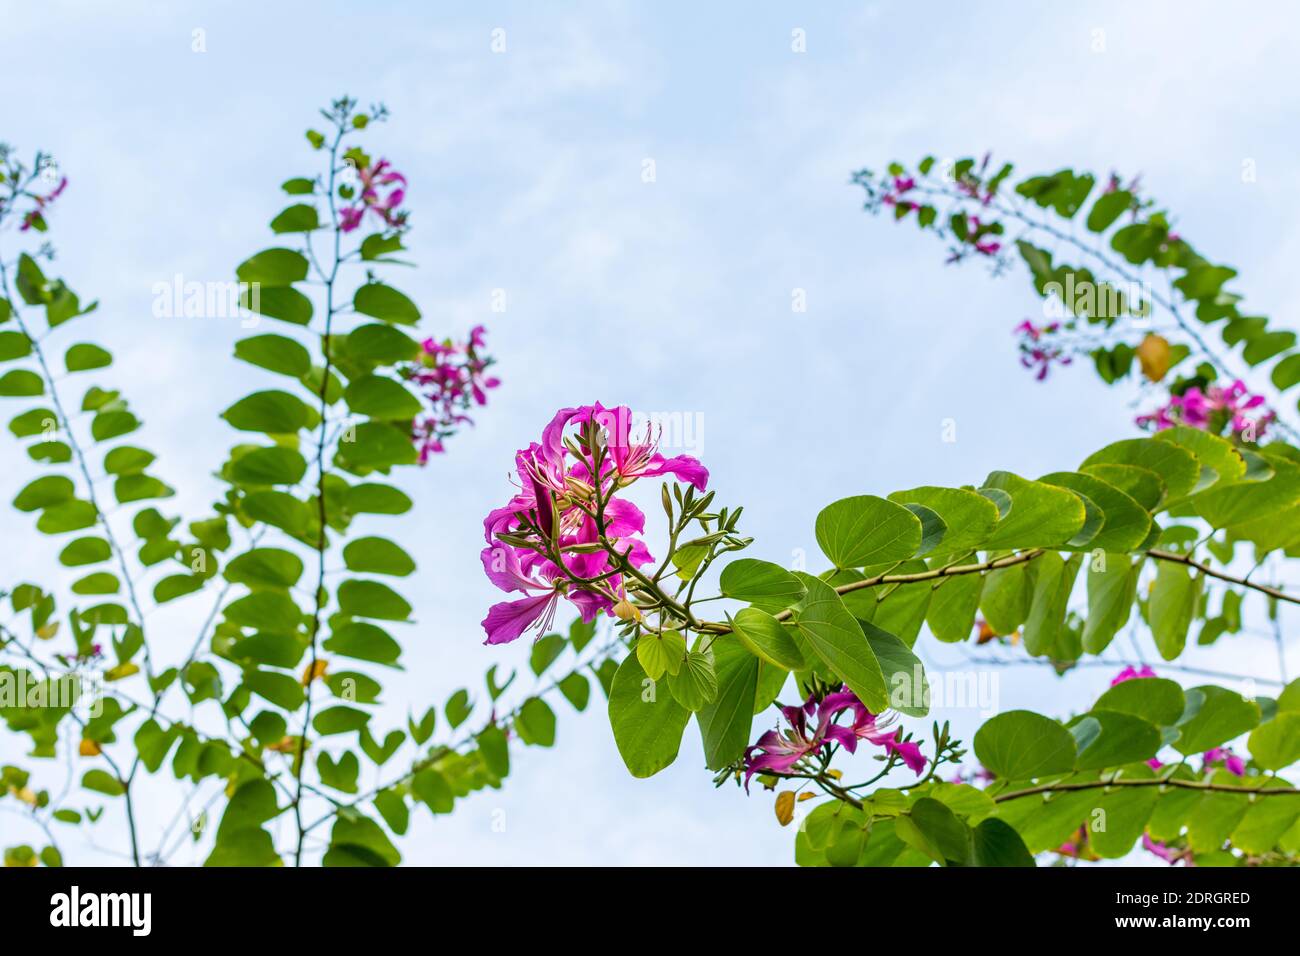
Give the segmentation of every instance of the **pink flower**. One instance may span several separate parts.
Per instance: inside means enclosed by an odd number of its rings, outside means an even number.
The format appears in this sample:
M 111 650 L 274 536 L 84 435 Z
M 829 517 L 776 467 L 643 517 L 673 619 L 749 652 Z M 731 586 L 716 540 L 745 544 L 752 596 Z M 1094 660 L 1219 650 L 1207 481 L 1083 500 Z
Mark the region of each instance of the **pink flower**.
M 1185 853 L 1169 847 L 1165 844 L 1152 839 L 1149 834 L 1144 832 L 1142 842 L 1144 849 L 1161 859 L 1173 865 L 1185 859 Z
M 1190 386 L 1180 394 L 1171 394 L 1166 405 L 1137 417 L 1136 423 L 1141 427 L 1159 430 L 1180 425 L 1196 428 L 1220 435 L 1229 432 L 1237 438 L 1256 440 L 1263 436 L 1266 429 L 1276 418 L 1276 413 L 1264 407 L 1264 396 L 1251 394 L 1243 381 L 1236 380 L 1227 386 L 1212 385 L 1203 391 L 1199 386 Z M 1258 413 L 1251 415 L 1245 414 L 1257 409 Z
M 1059 331 L 1060 325 L 1056 321 L 1040 328 L 1027 319 L 1016 326 L 1013 331 L 1022 337 L 1019 345 L 1022 367 L 1037 370 L 1035 377 L 1040 381 L 1046 379 L 1053 361 L 1064 366 L 1072 364 L 1072 358 L 1058 347 L 1042 344 L 1042 339 Z
M 1203 754 L 1203 770 L 1210 770 L 1221 765 L 1228 773 L 1241 777 L 1245 775 L 1245 761 L 1228 747 L 1215 747 Z
M 513 640 L 538 621 L 549 621 L 559 594 L 580 605 L 586 614 L 609 613 L 626 600 L 622 575 L 654 561 L 643 540 L 645 516 L 636 505 L 617 494 L 640 478 L 672 475 L 703 490 L 708 472 L 696 459 L 684 455 L 669 459 L 658 453 L 657 435 L 648 430 L 638 437 L 630 434 L 631 411 L 625 407 L 609 408 L 596 404 L 560 409 L 542 432 L 541 439 L 516 453 L 517 492 L 504 505 L 491 511 L 484 520 L 484 565 L 490 580 L 503 590 L 526 589 L 542 592 L 541 596 L 494 607 L 484 623 L 491 644 Z M 503 543 L 523 570 L 538 572 L 528 578 L 526 587 L 508 558 L 495 558 L 496 567 L 488 567 L 488 556 L 500 550 Z
M 372 213 L 388 227 L 402 229 L 406 222 L 406 213 L 397 211 L 403 200 L 407 181 L 403 175 L 392 169 L 388 160 L 382 159 L 377 163 L 358 170 L 360 190 L 357 203 L 340 209 L 340 231 L 351 232 L 360 226 L 367 212 Z
M 485 373 L 494 362 L 492 358 L 481 354 L 486 339 L 483 326 L 475 326 L 465 343 L 454 343 L 449 339 L 440 343 L 431 338 L 422 342 L 422 354 L 418 361 L 402 368 L 406 378 L 421 388 L 431 409 L 413 422 L 413 438 L 419 448 L 421 465 L 427 463 L 430 456 L 445 451 L 443 442 L 464 425 L 473 425 L 473 420 L 468 413 L 473 406 L 484 406 L 487 401 L 487 391 L 499 386 L 500 380 Z
M 790 727 L 785 731 L 769 730 L 760 737 L 758 741 L 747 749 L 744 756 L 746 790 L 753 775 L 761 772 L 786 773 L 804 758 L 820 751 L 826 742 L 827 722 L 823 716 L 813 733 L 809 735 L 804 707 L 784 707 L 781 711 Z
M 44 231 L 45 227 L 44 214 L 45 209 L 57 199 L 64 191 L 68 183 L 68 179 L 65 175 L 51 192 L 43 196 L 32 194 L 31 198 L 35 201 L 35 206 L 25 214 L 20 227 L 20 231 L 27 231 L 34 227 L 39 231 Z
M 1157 676 L 1155 671 L 1149 666 L 1145 665 L 1139 668 L 1128 666 L 1123 669 L 1111 680 L 1110 685 L 1112 687 L 1129 680 L 1145 678 L 1153 678 Z
M 883 746 L 888 754 L 899 757 L 906 766 L 920 776 L 923 772 L 927 762 L 916 743 L 902 741 L 902 730 L 890 726 L 896 718 L 892 715 L 883 718 L 869 712 L 853 692 L 843 687 L 839 692 L 828 695 L 821 703 L 820 709 L 833 719 L 845 710 L 852 710 L 854 715 L 853 723 L 847 727 L 833 724 L 827 728 L 827 736 L 840 743 L 851 753 L 855 753 L 857 740 L 865 740 L 877 746 Z

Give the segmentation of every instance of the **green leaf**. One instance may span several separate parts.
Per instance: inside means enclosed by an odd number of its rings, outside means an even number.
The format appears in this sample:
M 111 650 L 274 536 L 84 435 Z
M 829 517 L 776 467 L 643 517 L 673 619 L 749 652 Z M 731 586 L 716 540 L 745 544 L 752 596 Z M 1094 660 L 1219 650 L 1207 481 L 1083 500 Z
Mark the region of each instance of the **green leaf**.
M 66 566 L 74 567 L 97 563 L 109 560 L 112 555 L 112 551 L 108 542 L 102 538 L 96 537 L 82 537 L 73 541 L 63 548 L 59 556 L 59 562 Z
M 304 232 L 308 232 L 321 228 L 316 207 L 303 203 L 288 206 L 272 220 L 270 224 L 272 231 L 278 234 Z
M 310 298 L 300 291 L 288 285 L 262 285 L 241 290 L 239 302 L 241 307 L 255 313 L 304 327 L 309 324 L 313 315 L 313 306 Z
M 418 323 L 420 316 L 419 310 L 409 298 L 397 290 L 382 283 L 372 282 L 358 288 L 353 298 L 353 307 L 357 312 L 392 323 L 411 325 Z
M 296 177 L 285 181 L 281 187 L 287 194 L 294 195 L 299 195 L 312 194 L 315 189 L 315 184 L 313 180 L 305 177 Z
M 25 357 L 31 354 L 31 342 L 27 335 L 18 331 L 2 331 L 0 335 L 0 361 L 9 361 Z
M 801 572 L 797 574 L 807 591 L 806 598 L 796 607 L 795 620 L 798 632 L 823 662 L 848 685 L 873 714 L 883 712 L 888 706 L 889 698 L 880 664 L 858 623 L 832 588 L 819 579 Z
M 643 669 L 651 679 L 657 681 L 667 673 L 678 673 L 687 653 L 687 645 L 681 634 L 674 630 L 659 632 L 644 632 L 638 639 L 635 651 Z
M 311 367 L 310 352 L 296 340 L 283 336 L 269 333 L 240 339 L 235 346 L 235 357 L 258 367 L 297 378 L 307 373 Z
M 120 446 L 108 451 L 103 462 L 106 473 L 122 476 L 137 474 L 141 472 L 154 462 L 156 456 L 146 450 L 130 446 Z
M 515 728 L 520 738 L 525 744 L 549 747 L 554 745 L 556 733 L 556 718 L 551 708 L 540 697 L 530 697 L 522 704 L 514 723 Z
M 1029 614 L 1024 624 L 1023 637 L 1026 651 L 1033 656 L 1049 655 L 1060 660 L 1068 660 L 1074 656 L 1064 644 L 1065 615 L 1069 599 L 1082 558 L 1078 554 L 1065 561 L 1059 553 L 1049 552 L 1033 561 L 1034 587 Z
M 320 735 L 326 736 L 356 731 L 365 727 L 369 720 L 370 715 L 364 711 L 351 707 L 339 705 L 329 708 L 320 712 L 313 717 L 312 726 Z
M 140 427 L 141 423 L 132 413 L 124 411 L 103 410 L 96 414 L 92 421 L 91 430 L 92 436 L 96 442 L 107 441 L 135 431 Z
M 1018 549 L 1058 547 L 1067 543 L 1083 528 L 1086 518 L 1085 506 L 1077 495 L 1065 489 L 1039 482 L 1028 481 L 1009 472 L 992 472 L 983 487 L 1005 492 L 1012 498 L 1011 510 L 998 524 L 985 546 L 990 549 Z
M 937 639 L 947 642 L 962 642 L 970 637 L 983 588 L 984 576 L 980 574 L 965 574 L 953 576 L 941 581 L 932 593 L 926 614 L 926 622 Z
M 348 441 L 346 436 L 340 443 L 336 461 L 339 466 L 354 473 L 403 464 L 414 464 L 417 460 L 417 453 L 409 430 L 381 421 L 367 421 L 357 426 L 351 435 L 352 440 Z
M 58 432 L 58 420 L 53 410 L 44 408 L 35 408 L 14 417 L 11 421 L 9 427 L 12 433 L 18 438 L 29 437 L 44 433 L 50 436 Z
M 245 685 L 252 692 L 287 711 L 293 711 L 302 706 L 305 698 L 302 685 L 293 677 L 279 672 L 263 670 L 254 670 L 245 673 L 243 679 Z
M 395 665 L 400 655 L 400 645 L 380 627 L 366 622 L 350 622 L 334 629 L 331 637 L 324 642 L 324 648 L 331 653 L 380 664 Z
M 347 355 L 355 360 L 389 365 L 414 360 L 419 353 L 420 347 L 416 341 L 392 326 L 377 324 L 366 324 L 356 328 L 347 335 L 345 347 Z
M 126 792 L 126 788 L 119 779 L 108 772 L 100 769 L 93 769 L 88 771 L 83 775 L 81 783 L 83 788 L 110 796 L 121 796 Z
M 309 264 L 306 258 L 296 251 L 283 248 L 271 248 L 258 253 L 241 264 L 235 271 L 239 281 L 251 284 L 256 283 L 265 287 L 286 286 L 306 278 L 309 271 Z
M 37 530 L 45 534 L 58 534 L 80 530 L 95 525 L 99 519 L 99 513 L 90 502 L 79 500 L 71 500 L 46 508 L 36 523 Z
M 116 594 L 120 589 L 120 582 L 114 574 L 106 572 L 97 572 L 84 577 L 75 582 L 71 587 L 72 592 L 81 595 L 93 595 Z
M 564 637 L 558 634 L 548 634 L 534 641 L 529 657 L 530 668 L 536 676 L 541 676 L 563 652 L 567 645 Z
M 346 509 L 355 514 L 367 513 L 396 515 L 405 513 L 411 509 L 412 503 L 408 496 L 394 487 L 375 483 L 362 483 L 350 488 L 345 499 Z
M 1069 731 L 1057 721 L 1029 711 L 1013 710 L 995 716 L 981 726 L 974 738 L 975 753 L 982 764 L 998 776 L 1011 780 L 1022 780 L 1059 773 L 1067 773 L 1074 769 L 1076 754 L 1075 740 Z
M 373 581 L 352 579 L 343 582 L 338 589 L 338 601 L 342 613 L 356 617 L 396 621 L 404 621 L 409 619 L 411 608 L 408 602 L 386 585 Z
M 1086 543 L 1089 550 L 1129 552 L 1137 549 L 1150 534 L 1152 522 L 1148 513 L 1137 501 L 1119 489 L 1094 476 L 1082 473 L 1058 472 L 1042 477 L 1039 481 L 1073 490 L 1093 502 L 1105 514 L 1102 528 Z
M 1148 615 L 1153 637 L 1161 656 L 1166 660 L 1173 660 L 1181 653 L 1185 645 L 1188 630 L 1195 613 L 1200 593 L 1200 578 L 1194 579 L 1186 566 L 1168 561 L 1158 561 L 1156 578 L 1149 598 Z
M 225 607 L 224 614 L 227 621 L 234 625 L 278 632 L 296 633 L 302 622 L 302 612 L 290 598 L 280 593 L 262 590 L 236 600 Z
M 391 541 L 380 537 L 362 537 L 349 542 L 343 549 L 344 563 L 348 569 L 357 572 L 383 574 L 395 576 L 406 576 L 414 572 L 416 566 L 413 560 L 403 549 Z
M 1260 723 L 1260 711 L 1258 703 L 1245 700 L 1238 694 L 1220 687 L 1204 685 L 1186 691 L 1187 708 L 1179 723 L 1180 737 L 1173 745 L 1179 752 L 1188 756 L 1206 751 L 1229 741 L 1251 730 Z
M 693 712 L 701 710 L 705 705 L 714 701 L 718 693 L 718 679 L 711 659 L 705 654 L 690 650 L 686 655 L 676 673 L 669 671 L 667 681 L 672 696 L 686 709 Z
M 301 660 L 306 650 L 306 643 L 288 634 L 259 632 L 251 636 L 237 640 L 230 649 L 229 656 L 234 660 L 275 667 L 290 668 L 296 667 Z M 278 740 L 282 732 L 273 738 Z
M 804 588 L 793 574 L 776 564 L 754 559 L 743 558 L 727 564 L 720 576 L 720 589 L 722 594 L 730 598 L 751 603 L 760 609 L 775 612 L 791 606 L 804 596 Z
M 14 507 L 21 511 L 30 512 L 42 509 L 71 500 L 75 497 L 75 486 L 69 478 L 61 475 L 52 475 L 39 478 L 31 482 L 20 491 L 13 501 Z
M 974 865 L 982 867 L 1035 867 L 1036 862 L 1016 830 L 1000 819 L 988 817 L 973 828 L 973 853 Z
M 307 464 L 302 455 L 293 449 L 280 446 L 253 448 L 232 461 L 231 476 L 235 482 L 250 485 L 294 485 L 301 481 L 306 472 Z
M 1090 456 L 1083 463 L 1083 467 L 1101 464 L 1114 464 L 1141 467 L 1152 471 L 1163 480 L 1170 500 L 1183 497 L 1191 492 L 1199 480 L 1200 466 L 1194 454 L 1178 445 L 1169 442 L 1152 439 L 1128 439 L 1111 444 Z
M 0 397 L 17 397 L 38 396 L 44 394 L 44 384 L 40 376 L 30 371 L 23 369 L 15 369 L 0 376 Z
M 106 367 L 112 364 L 112 356 L 107 350 L 95 345 L 81 342 L 70 347 L 65 354 L 65 367 L 69 373 Z
M 575 671 L 568 675 L 559 682 L 558 687 L 560 691 L 574 708 L 580 712 L 584 711 L 589 701 L 590 695 L 590 683 L 584 675 Z
M 1126 190 L 1115 190 L 1099 197 L 1093 205 L 1087 217 L 1086 224 L 1089 230 L 1100 233 L 1107 229 L 1125 212 L 1132 207 L 1134 199 L 1132 193 Z
M 632 775 L 639 778 L 650 777 L 671 764 L 677 757 L 682 735 L 690 718 L 690 711 L 680 705 L 666 688 L 659 687 L 647 677 L 635 654 L 629 654 L 615 673 L 609 695 L 608 713 L 617 748 Z
M 927 486 L 894 493 L 889 496 L 889 500 L 902 505 L 917 504 L 938 514 L 947 527 L 947 531 L 930 556 L 957 554 L 983 546 L 991 535 L 998 520 L 998 509 L 988 498 L 969 490 Z
M 399 865 L 402 857 L 380 827 L 371 820 L 361 815 L 353 809 L 347 816 L 341 814 L 337 816 L 331 834 L 330 845 L 322 860 L 323 865 L 331 867 L 387 867 Z M 417 776 L 416 781 L 428 774 L 436 775 L 435 771 L 427 771 Z
M 858 623 L 878 660 L 887 685 L 890 689 L 890 707 L 908 716 L 918 717 L 925 716 L 929 710 L 929 687 L 922 663 L 902 639 L 868 622 L 859 620 Z
M 1132 678 L 1115 685 L 1107 690 L 1096 702 L 1094 709 L 1121 712 L 1141 717 L 1157 726 L 1173 726 L 1181 718 L 1187 704 L 1182 688 L 1175 681 L 1159 678 Z
M 741 644 L 753 654 L 770 663 L 789 671 L 800 670 L 806 666 L 802 654 L 785 627 L 770 614 L 756 607 L 740 609 L 732 621 L 734 632 Z
M 953 811 L 939 801 L 929 797 L 922 797 L 913 804 L 909 819 L 922 839 L 912 844 L 941 864 L 968 865 L 974 855 L 971 829 L 954 815 Z M 915 835 L 906 826 L 900 835 L 911 844 L 907 837 Z
M 344 399 L 354 413 L 377 419 L 403 421 L 409 421 L 421 412 L 422 404 L 419 399 L 398 382 L 383 376 L 367 375 L 352 382 L 344 392 Z
M 358 758 L 350 751 L 345 751 L 337 761 L 328 753 L 321 753 L 317 759 L 317 769 L 323 785 L 347 793 L 356 793 L 360 766 Z
M 114 494 L 118 502 L 124 504 L 136 501 L 172 497 L 175 493 L 174 489 L 154 477 L 141 474 L 120 476 L 114 483 Z
M 243 509 L 248 518 L 280 528 L 292 535 L 303 537 L 314 516 L 312 511 L 307 505 L 290 494 L 279 491 L 259 491 L 246 495 L 242 503 Z
M 271 434 L 289 434 L 314 423 L 316 419 L 315 412 L 295 396 L 280 390 L 269 390 L 254 393 L 237 402 L 220 415 L 233 427 L 240 430 L 261 432 Z
M 1155 756 L 1161 745 L 1162 739 L 1160 731 L 1155 725 L 1140 717 L 1127 713 L 1095 709 L 1072 722 L 1070 729 L 1078 748 L 1078 755 L 1075 766 L 1078 770 L 1101 769 L 1147 760 Z
M 838 569 L 856 568 L 905 560 L 916 552 L 922 541 L 922 523 L 909 509 L 881 498 L 863 495 L 839 500 L 824 508 L 817 517 L 815 530 L 817 541 L 825 554 Z
M 230 583 L 246 585 L 251 588 L 270 588 L 274 589 L 289 588 L 297 583 L 303 573 L 303 561 L 291 551 L 274 548 L 254 548 L 232 559 L 225 567 L 224 576 Z
M 157 603 L 161 604 L 200 590 L 204 585 L 205 579 L 197 575 L 183 574 L 176 574 L 165 577 L 158 581 L 153 590 L 154 599 Z
M 1083 650 L 1091 654 L 1100 654 L 1110 643 L 1118 631 L 1127 623 L 1136 595 L 1139 568 L 1125 554 L 1106 553 L 1090 558 L 1087 580 L 1088 598 L 1088 612 L 1082 637 Z
M 1271 720 L 1261 724 L 1250 732 L 1248 747 L 1255 761 L 1265 771 L 1275 771 L 1283 769 L 1300 760 L 1300 712 L 1287 711 L 1279 713 Z

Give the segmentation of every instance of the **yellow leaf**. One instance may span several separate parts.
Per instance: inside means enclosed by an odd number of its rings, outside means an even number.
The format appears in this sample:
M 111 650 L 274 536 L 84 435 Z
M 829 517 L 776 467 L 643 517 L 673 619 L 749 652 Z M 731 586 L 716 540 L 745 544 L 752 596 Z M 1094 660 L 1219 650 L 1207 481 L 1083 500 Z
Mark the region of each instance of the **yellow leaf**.
M 826 771 L 826 775 L 838 780 L 842 778 L 842 771 L 835 769 L 831 769 Z
M 11 791 L 17 799 L 32 806 L 37 805 L 37 796 L 29 787 L 15 788 L 11 787 Z
M 816 796 L 812 791 L 806 791 L 799 794 L 798 799 L 797 797 L 798 802 L 803 802 L 807 800 L 812 799 Z
M 777 794 L 775 805 L 775 815 L 781 826 L 786 826 L 792 821 L 796 794 L 792 791 L 783 791 Z
M 98 743 L 90 739 L 84 738 L 80 741 L 79 748 L 79 755 L 85 757 L 92 757 L 100 755 L 102 751 Z
M 304 687 L 310 684 L 312 680 L 324 677 L 327 667 L 327 660 L 323 659 L 318 659 L 313 662 L 309 661 L 302 674 L 300 681 Z
M 46 624 L 35 631 L 36 636 L 42 640 L 49 640 L 55 637 L 59 630 L 60 625 L 58 621 L 54 621 Z
M 107 670 L 104 674 L 104 680 L 110 682 L 120 680 L 138 673 L 140 670 L 139 666 L 131 662 L 125 662 Z
M 1136 348 L 1135 353 L 1140 363 L 1142 372 L 1150 381 L 1159 381 L 1164 378 L 1170 367 L 1172 355 L 1169 342 L 1161 336 L 1150 332 Z

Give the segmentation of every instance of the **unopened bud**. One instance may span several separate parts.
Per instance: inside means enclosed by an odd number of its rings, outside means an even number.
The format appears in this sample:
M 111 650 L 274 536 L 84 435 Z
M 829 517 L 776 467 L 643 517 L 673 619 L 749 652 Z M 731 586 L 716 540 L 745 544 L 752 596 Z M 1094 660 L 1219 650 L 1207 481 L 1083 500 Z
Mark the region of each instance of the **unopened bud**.
M 619 619 L 624 621 L 641 619 L 641 614 L 638 608 L 625 599 L 618 602 L 613 608 L 613 612 Z

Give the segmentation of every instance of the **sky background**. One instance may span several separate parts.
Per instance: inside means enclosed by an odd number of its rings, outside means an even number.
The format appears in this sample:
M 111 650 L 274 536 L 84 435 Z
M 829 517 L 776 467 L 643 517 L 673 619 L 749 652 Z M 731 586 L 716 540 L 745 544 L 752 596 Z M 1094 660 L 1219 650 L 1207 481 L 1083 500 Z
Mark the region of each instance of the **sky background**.
M 524 669 L 511 696 L 528 688 L 527 646 L 485 649 L 478 621 L 499 595 L 480 574 L 481 516 L 508 497 L 513 451 L 535 439 L 556 408 L 594 401 L 694 416 L 719 502 L 743 506 L 753 555 L 788 565 L 801 550 L 820 568 L 812 522 L 822 506 L 839 497 L 933 484 L 979 483 L 995 467 L 1031 477 L 1073 466 L 1104 443 L 1134 434 L 1135 390 L 1105 388 L 1081 366 L 1040 384 L 1019 367 L 1010 328 L 1042 311 L 1022 272 L 994 281 L 977 262 L 953 269 L 933 239 L 865 214 L 849 174 L 864 166 L 992 151 L 1027 173 L 1069 167 L 1143 175 L 1144 188 L 1175 211 L 1179 230 L 1210 255 L 1239 266 L 1251 309 L 1283 323 L 1295 311 L 1300 168 L 1293 148 L 1300 92 L 1293 80 L 1300 16 L 1279 4 L 938 4 L 924 8 L 868 3 L 475 4 L 472 10 L 434 3 L 50 3 L 6 6 L 0 50 L 0 139 L 56 154 L 71 182 L 52 217 L 60 271 L 83 296 L 103 303 L 82 329 L 117 355 L 112 375 L 147 423 L 140 440 L 161 454 L 158 473 L 181 491 L 170 510 L 200 516 L 219 488 L 210 475 L 237 437 L 216 414 L 271 377 L 230 358 L 241 329 L 232 320 L 154 318 L 155 282 L 231 280 L 235 264 L 274 242 L 266 224 L 285 203 L 279 183 L 317 170 L 302 130 L 320 122 L 316 109 L 344 92 L 393 112 L 362 141 L 409 177 L 410 255 L 421 268 L 391 277 L 420 304 L 429 333 L 458 335 L 485 323 L 503 382 L 474 429 L 452 440 L 449 453 L 403 481 L 418 505 L 401 524 L 375 524 L 414 553 L 421 570 L 404 584 L 419 623 L 403 632 L 406 672 L 385 679 L 389 724 L 467 685 L 481 698 L 482 674 L 494 661 Z M 713 789 L 692 727 L 675 766 L 647 782 L 626 775 L 599 703 L 578 717 L 561 700 L 558 746 L 517 752 L 505 790 L 477 795 L 435 822 L 421 811 L 400 848 L 413 863 L 789 864 L 794 834 L 775 825 L 769 794 Z M 1060 681 L 1037 667 L 983 668 L 999 681 L 998 709 L 1029 706 L 1065 717 L 1103 690 L 1111 671 L 1085 668 Z M 28 516 L 0 513 L 0 581 L 53 569 L 57 546 L 34 535 Z M 1276 671 L 1272 644 L 1247 635 L 1186 661 L 1243 673 Z M 164 612 L 160 656 L 184 656 L 199 608 Z M 931 672 L 972 668 L 964 648 L 919 641 Z M 7 501 L 34 473 L 21 450 L 8 445 L 0 488 Z M 938 711 L 969 736 L 981 714 Z M 148 818 L 169 818 L 176 805 L 159 797 Z M 792 290 L 806 290 L 807 312 L 791 311 Z M 941 441 L 944 419 L 956 421 L 957 442 Z M 806 53 L 791 51 L 793 30 L 805 31 Z M 495 289 L 505 290 L 506 312 L 491 311 Z M 494 29 L 504 30 L 505 53 L 491 50 Z

